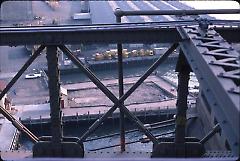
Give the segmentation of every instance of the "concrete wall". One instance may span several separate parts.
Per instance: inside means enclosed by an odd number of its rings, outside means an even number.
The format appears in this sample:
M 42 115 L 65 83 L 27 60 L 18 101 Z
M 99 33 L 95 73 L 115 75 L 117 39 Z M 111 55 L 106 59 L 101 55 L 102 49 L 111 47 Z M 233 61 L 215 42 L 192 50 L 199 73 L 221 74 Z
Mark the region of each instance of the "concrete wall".
M 1 20 L 4 21 L 22 21 L 29 20 L 33 19 L 32 4 L 32 2 L 30 1 L 5 1 L 7 2 L 3 2 L 1 8 Z

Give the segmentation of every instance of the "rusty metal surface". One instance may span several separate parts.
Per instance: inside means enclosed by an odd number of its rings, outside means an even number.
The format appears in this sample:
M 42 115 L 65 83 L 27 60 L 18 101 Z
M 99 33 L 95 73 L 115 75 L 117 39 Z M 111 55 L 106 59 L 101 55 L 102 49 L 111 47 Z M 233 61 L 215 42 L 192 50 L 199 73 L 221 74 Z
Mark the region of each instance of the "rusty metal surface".
M 231 78 L 237 73 L 240 68 L 239 53 L 232 48 L 230 44 L 223 39 L 217 32 L 212 29 L 208 29 L 205 35 L 201 36 L 198 32 L 199 28 L 195 26 L 190 26 L 183 28 L 178 28 L 179 32 L 184 40 L 180 44 L 181 48 L 183 51 L 192 69 L 195 73 L 203 89 L 204 94 L 205 94 L 210 107 L 214 112 L 215 116 L 221 127 L 226 137 L 230 144 L 231 149 L 234 151 L 235 155 L 239 155 L 239 115 L 240 111 L 239 104 L 239 99 L 240 93 L 238 92 L 240 84 L 239 83 L 240 78 L 238 77 L 236 82 L 235 78 Z M 224 74 L 228 73 L 231 72 L 232 77 L 224 77 Z
M 112 25 L 93 25 L 89 26 L 75 25 L 51 26 L 36 27 L 0 27 L 0 46 L 7 45 L 44 44 L 50 45 L 65 44 L 75 44 L 91 42 L 96 43 L 145 43 L 162 42 L 164 43 L 177 42 L 181 40 L 181 38 L 175 27 L 179 26 L 198 25 L 199 21 L 175 21 L 171 22 L 162 22 L 140 23 L 136 23 Z M 240 23 L 239 21 L 226 21 L 222 20 L 210 21 L 209 19 L 209 23 L 219 26 L 217 30 L 225 36 L 229 42 L 238 42 L 240 41 L 238 37 L 240 31 L 239 27 Z M 222 27 L 226 25 L 230 26 L 228 30 Z M 163 35 L 169 35 L 167 36 L 161 36 Z

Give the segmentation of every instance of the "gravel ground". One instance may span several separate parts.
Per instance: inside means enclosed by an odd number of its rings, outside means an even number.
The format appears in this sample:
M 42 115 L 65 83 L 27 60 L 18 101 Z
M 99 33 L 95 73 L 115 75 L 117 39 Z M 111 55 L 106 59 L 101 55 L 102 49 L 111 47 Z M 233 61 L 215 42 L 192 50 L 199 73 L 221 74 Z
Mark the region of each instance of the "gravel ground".
M 97 88 L 90 88 L 90 89 L 75 91 L 69 92 L 69 96 L 70 102 L 71 107 L 78 106 L 78 107 L 91 106 L 95 106 L 99 105 L 106 106 L 112 106 L 112 102 Z M 156 102 L 164 100 L 169 98 L 164 93 L 158 86 L 151 82 L 146 82 L 148 83 L 144 83 L 138 88 L 136 90 L 125 102 L 126 105 L 138 103 Z M 114 95 L 118 97 L 118 85 L 112 85 L 107 88 L 114 94 Z M 134 84 L 126 84 L 125 86 L 124 84 L 125 92 Z

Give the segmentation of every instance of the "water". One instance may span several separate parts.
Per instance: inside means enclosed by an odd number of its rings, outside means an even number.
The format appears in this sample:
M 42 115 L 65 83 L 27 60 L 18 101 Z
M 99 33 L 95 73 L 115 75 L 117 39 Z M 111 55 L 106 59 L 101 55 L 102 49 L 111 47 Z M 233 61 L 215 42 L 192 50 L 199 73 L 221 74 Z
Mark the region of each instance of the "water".
M 158 76 L 164 78 L 175 86 L 177 86 L 177 72 L 175 72 L 176 62 L 169 63 L 165 62 L 164 61 L 153 73 L 153 74 Z M 75 73 L 61 75 L 61 80 L 62 84 L 68 84 L 82 82 L 90 81 L 88 77 L 86 75 L 82 73 L 77 72 Z M 138 67 L 125 68 L 123 69 L 124 73 L 124 77 L 130 77 L 141 76 L 148 70 L 150 66 L 140 66 Z M 94 73 L 100 80 L 107 79 L 117 79 L 118 77 L 118 72 L 116 69 L 112 70 L 111 69 L 107 69 L 103 71 L 95 71 Z M 189 88 L 190 92 L 197 93 L 198 93 L 198 89 L 199 85 L 198 81 L 194 73 L 190 72 Z
M 86 75 L 82 73 L 78 72 L 80 73 L 74 73 L 61 75 L 61 80 L 62 84 L 66 84 L 82 82 L 90 81 Z M 124 77 L 129 77 L 140 76 L 144 74 L 150 66 L 143 66 L 141 67 L 136 67 L 128 68 L 124 68 Z M 94 74 L 100 79 L 114 79 L 118 78 L 118 72 L 116 69 L 112 70 L 110 69 L 106 69 L 108 70 L 100 71 L 95 71 Z M 158 75 L 161 76 L 167 72 L 168 70 L 174 71 L 175 67 L 175 64 L 170 63 L 172 64 L 163 63 L 163 64 L 159 66 L 156 70 Z

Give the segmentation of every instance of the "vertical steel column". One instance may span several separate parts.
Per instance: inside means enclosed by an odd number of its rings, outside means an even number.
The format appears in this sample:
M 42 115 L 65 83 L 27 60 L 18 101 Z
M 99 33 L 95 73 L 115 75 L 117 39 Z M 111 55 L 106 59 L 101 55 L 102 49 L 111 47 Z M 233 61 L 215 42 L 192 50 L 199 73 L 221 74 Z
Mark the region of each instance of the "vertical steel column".
M 60 100 L 60 91 L 59 76 L 58 61 L 57 46 L 47 46 L 47 57 L 48 67 L 49 87 L 50 102 L 51 116 L 51 124 L 52 142 L 55 147 L 59 146 L 59 150 L 61 149 L 60 144 L 62 140 L 62 134 L 61 119 Z M 60 151 L 56 153 L 61 153 Z
M 118 54 L 118 75 L 119 91 L 119 100 L 124 94 L 123 77 L 123 66 L 122 49 L 122 44 L 117 44 Z M 122 105 L 124 105 L 124 101 L 121 101 L 120 103 L 119 101 L 120 118 L 120 138 L 121 152 L 125 151 L 125 133 L 124 116 L 124 111 L 122 109 Z M 121 23 L 121 16 L 116 16 L 116 21 L 117 23 Z
M 179 70 L 178 78 L 178 82 L 177 99 L 177 107 L 176 126 L 176 130 L 175 139 L 175 143 L 180 144 L 185 143 L 185 127 L 187 119 L 186 120 L 187 104 L 188 91 L 189 75 L 191 70 L 189 66 L 184 62 L 186 62 L 185 60 Z M 179 55 L 181 54 L 183 55 L 182 51 L 180 51 Z

